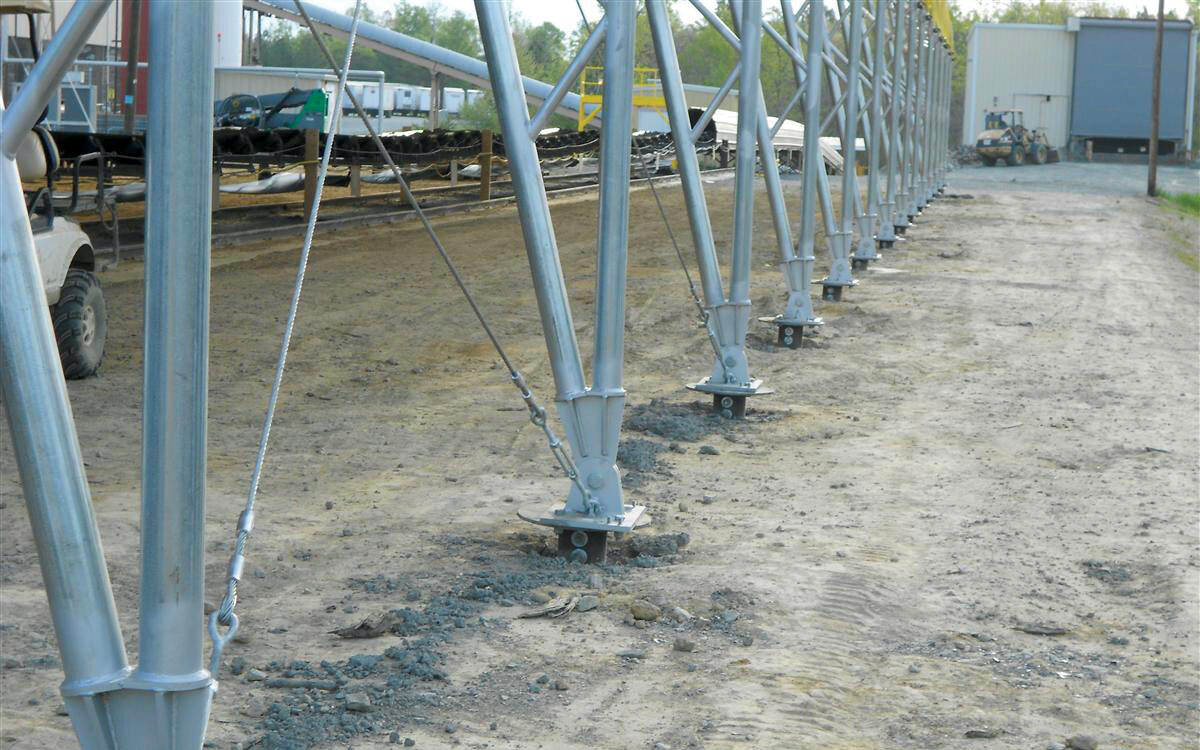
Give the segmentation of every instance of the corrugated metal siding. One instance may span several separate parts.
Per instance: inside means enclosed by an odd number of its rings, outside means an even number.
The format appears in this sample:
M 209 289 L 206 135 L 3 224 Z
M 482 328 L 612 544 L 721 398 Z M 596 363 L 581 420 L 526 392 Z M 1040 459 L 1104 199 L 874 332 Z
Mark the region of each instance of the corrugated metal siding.
M 1071 123 L 1071 135 L 1078 137 L 1148 139 L 1150 135 L 1155 28 L 1154 22 L 1098 22 L 1082 18 L 1076 52 L 1075 101 Z M 1187 101 L 1190 26 L 1182 25 L 1164 29 L 1160 115 L 1160 139 L 1177 140 L 1184 138 Z
M 285 92 L 294 87 L 300 89 L 322 89 L 331 95 L 336 86 L 336 80 L 331 82 L 318 75 L 270 75 L 243 73 L 227 70 L 217 70 L 215 80 L 214 100 L 218 101 L 235 94 L 249 94 L 257 96 Z
M 966 106 L 973 108 L 964 117 L 963 144 L 973 144 L 984 120 L 983 114 L 986 109 L 1013 107 L 1025 110 L 1025 126 L 1045 131 L 1052 146 L 1061 146 L 1066 143 L 1071 109 L 1072 74 L 1074 62 L 1074 35 L 1063 26 L 1020 24 L 976 24 L 968 41 L 969 70 L 974 70 L 973 81 L 969 79 Z

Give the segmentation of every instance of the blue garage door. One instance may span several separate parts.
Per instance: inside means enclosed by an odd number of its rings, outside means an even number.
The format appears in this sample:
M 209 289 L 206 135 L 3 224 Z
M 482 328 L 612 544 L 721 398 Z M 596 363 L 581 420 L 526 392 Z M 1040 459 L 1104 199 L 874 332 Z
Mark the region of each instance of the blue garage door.
M 1150 133 L 1155 36 L 1155 21 L 1080 19 L 1080 28 L 1077 35 L 1071 125 L 1071 135 L 1079 137 L 1149 139 Z M 1160 111 L 1160 139 L 1179 140 L 1184 137 L 1189 75 L 1189 49 L 1192 26 L 1190 22 L 1165 22 L 1164 33 Z

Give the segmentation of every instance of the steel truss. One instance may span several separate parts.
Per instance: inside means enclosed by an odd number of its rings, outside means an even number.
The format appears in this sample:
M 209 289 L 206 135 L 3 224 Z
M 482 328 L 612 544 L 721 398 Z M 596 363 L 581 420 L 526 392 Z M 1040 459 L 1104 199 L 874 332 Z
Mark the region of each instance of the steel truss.
M 604 560 L 608 533 L 629 533 L 645 511 L 642 506 L 624 505 L 616 457 L 624 405 L 623 362 L 634 53 L 635 7 L 632 3 L 610 3 L 600 29 L 604 34 L 604 125 L 599 156 L 601 163 L 597 255 L 595 330 L 591 386 L 586 382 L 534 139 L 539 129 L 532 127 L 525 101 L 525 92 L 505 6 L 486 0 L 476 0 L 476 10 L 494 96 L 505 140 L 525 244 L 556 388 L 556 406 L 574 456 L 578 481 L 572 483 L 565 507 L 522 511 L 527 519 L 559 529 L 561 548 L 584 560 Z M 543 106 L 550 111 L 557 95 L 552 92 Z M 565 78 L 554 90 L 564 92 L 570 81 Z M 572 64 L 566 75 L 578 75 L 577 65 Z
M 213 141 L 211 135 L 213 7 L 210 3 L 151 0 L 150 86 L 142 492 L 142 576 L 138 665 L 128 664 L 36 258 L 33 233 L 28 217 L 15 160 L 17 149 L 111 0 L 77 1 L 7 110 L 0 105 L 0 208 L 7 218 L 0 233 L 0 385 L 65 673 L 62 692 L 82 748 L 200 748 L 216 683 L 203 660 L 203 552 L 211 196 L 193 186 L 208 183 Z M 735 31 L 697 0 L 692 2 L 738 53 L 738 62 L 697 124 L 690 120 L 664 0 L 648 0 L 646 4 L 700 277 L 707 334 L 715 359 L 710 375 L 690 387 L 710 394 L 727 417 L 744 413 L 746 397 L 767 392 L 750 373 L 746 356 L 756 162 L 762 167 L 788 299 L 783 313 L 765 319 L 778 327 L 781 344 L 798 347 L 803 329 L 821 325 L 811 301 L 818 202 L 832 269 L 819 283 L 826 299 L 839 299 L 854 275 L 894 244 L 943 188 L 949 165 L 947 131 L 952 63 L 949 50 L 922 4 L 900 0 L 808 0 L 794 13 L 790 0 L 780 0 L 783 34 L 764 18 L 761 0 L 732 2 Z M 624 503 L 615 459 L 625 398 L 623 366 L 636 3 L 613 2 L 565 76 L 554 87 L 521 79 L 505 6 L 490 0 L 475 0 L 487 66 L 470 68 L 491 84 L 501 121 L 535 291 L 556 388 L 556 404 L 575 461 L 556 454 L 572 482 L 564 506 L 523 511 L 525 518 L 558 529 L 561 551 L 576 559 L 603 561 L 609 533 L 626 534 L 643 518 L 644 508 Z M 604 79 L 594 347 L 590 385 L 585 376 L 539 165 L 536 138 L 548 116 L 569 100 L 568 90 L 603 38 Z M 728 290 L 723 284 L 694 146 L 733 85 L 739 88 L 732 257 Z M 794 242 L 772 138 L 791 109 L 800 106 L 806 132 L 798 240 Z M 764 32 L 791 59 L 797 90 L 773 127 L 769 123 L 758 75 Z M 837 211 L 821 155 L 820 135 L 835 124 L 844 160 Z M 310 20 L 312 28 L 356 31 L 333 13 Z M 856 178 L 856 144 L 861 136 L 867 149 L 865 181 Z M 526 84 L 535 85 L 542 109 L 529 117 Z M 822 114 L 825 86 L 835 107 Z M 279 12 L 278 0 L 255 0 Z M 372 138 L 390 165 L 385 143 Z M 533 398 L 514 373 L 528 404 Z

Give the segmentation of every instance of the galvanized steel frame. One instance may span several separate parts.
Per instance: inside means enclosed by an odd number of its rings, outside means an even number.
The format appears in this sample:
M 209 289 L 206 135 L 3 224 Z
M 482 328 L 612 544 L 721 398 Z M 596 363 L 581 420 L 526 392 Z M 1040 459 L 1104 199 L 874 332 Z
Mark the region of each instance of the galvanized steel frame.
M 627 260 L 635 7 L 628 3 L 609 3 L 601 29 L 605 39 L 603 108 L 606 126 L 602 132 L 595 321 L 592 385 L 587 384 L 577 342 L 553 224 L 551 220 L 525 97 L 525 83 L 521 76 L 506 10 L 501 3 L 476 0 L 476 11 L 491 84 L 503 132 L 522 229 L 556 389 L 556 405 L 582 481 L 571 486 L 564 507 L 530 517 L 534 521 L 562 529 L 622 533 L 630 530 L 644 509 L 624 504 L 616 456 L 625 397 L 623 385 L 624 313 Z M 567 87 L 560 83 L 553 91 L 562 92 Z M 571 76 L 577 66 L 571 65 L 566 75 Z
M 199 747 L 216 683 L 203 664 L 203 543 L 210 224 L 210 195 L 192 188 L 207 179 L 211 159 L 212 5 L 153 0 L 150 93 L 143 448 L 140 664 L 132 668 L 126 656 L 37 262 L 30 222 L 9 220 L 0 230 L 0 384 L 66 676 L 61 692 L 84 748 Z M 818 200 L 833 262 L 824 287 L 851 285 L 850 251 L 857 230 L 856 261 L 876 261 L 874 242 L 885 244 L 943 189 L 949 165 L 947 130 L 953 60 L 924 7 L 902 0 L 836 0 L 844 51 L 828 37 L 824 0 L 810 0 L 795 14 L 789 0 L 780 0 L 787 40 L 763 21 L 761 0 L 735 0 L 736 34 L 697 2 L 697 7 L 739 53 L 738 62 L 700 123 L 691 126 L 664 0 L 648 0 L 647 8 L 708 315 L 708 336 L 716 355 L 711 375 L 694 387 L 718 395 L 745 396 L 763 392 L 746 359 L 756 160 L 762 163 L 789 298 L 784 313 L 768 320 L 780 326 L 818 326 L 810 298 Z M 565 529 L 621 533 L 631 529 L 645 509 L 624 504 L 615 459 L 625 398 L 623 368 L 635 18 L 634 3 L 608 3 L 605 16 L 562 81 L 539 92 L 544 107 L 531 119 L 505 10 L 499 3 L 475 0 L 490 82 L 501 118 L 527 252 L 556 388 L 556 401 L 582 480 L 542 522 Z M 586 383 L 534 141 L 549 113 L 561 107 L 572 79 L 603 37 L 605 77 L 592 383 Z M 0 104 L 0 210 L 27 217 L 14 154 L 110 0 L 77 2 L 7 111 Z M 787 109 L 802 103 L 806 130 L 799 239 L 794 246 L 759 78 L 763 30 L 791 57 L 798 89 Z M 728 292 L 724 290 L 693 141 L 735 81 L 739 88 L 733 249 Z M 844 160 L 840 213 L 836 215 L 820 149 L 822 85 L 832 93 Z M 866 136 L 868 169 L 865 201 L 855 174 L 855 145 L 860 131 Z M 808 33 L 798 24 L 807 12 Z
M 81 746 L 87 749 L 200 747 L 216 685 L 203 663 L 203 541 L 210 222 L 210 194 L 194 187 L 207 181 L 211 164 L 211 133 L 213 5 L 156 0 L 149 8 L 154 29 L 148 57 L 156 72 L 150 79 L 149 97 L 145 371 L 142 489 L 142 568 L 138 666 L 128 665 L 45 296 L 38 273 L 33 236 L 14 159 L 16 149 L 110 2 L 77 2 L 3 117 L 0 193 L 8 220 L 0 231 L 0 385 L 65 673 L 61 691 Z

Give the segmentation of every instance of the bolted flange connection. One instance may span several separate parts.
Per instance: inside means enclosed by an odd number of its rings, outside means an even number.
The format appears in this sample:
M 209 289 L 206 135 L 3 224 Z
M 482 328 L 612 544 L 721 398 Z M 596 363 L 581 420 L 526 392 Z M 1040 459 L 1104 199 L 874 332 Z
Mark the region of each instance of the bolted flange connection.
M 561 529 L 558 535 L 558 552 L 560 556 L 565 557 L 573 562 L 599 564 L 605 564 L 607 560 L 608 533 L 601 531 L 589 531 L 581 529 Z
M 744 418 L 746 413 L 747 396 L 713 394 L 713 408 L 715 412 L 728 419 Z
M 894 247 L 895 240 L 889 240 L 881 239 L 877 241 L 879 249 L 890 249 Z
M 901 235 L 905 234 L 908 227 L 907 225 L 903 225 L 897 224 L 894 228 L 896 233 Z
M 822 290 L 822 299 L 826 301 L 841 301 L 842 297 L 842 291 L 844 287 L 840 285 L 823 285 Z
M 792 349 L 801 349 L 804 332 L 804 326 L 787 324 L 780 324 L 777 326 L 778 336 L 777 341 L 779 345 Z
M 851 266 L 853 270 L 866 270 L 869 266 L 869 264 L 872 259 L 868 258 L 861 258 L 853 257 L 851 260 Z

